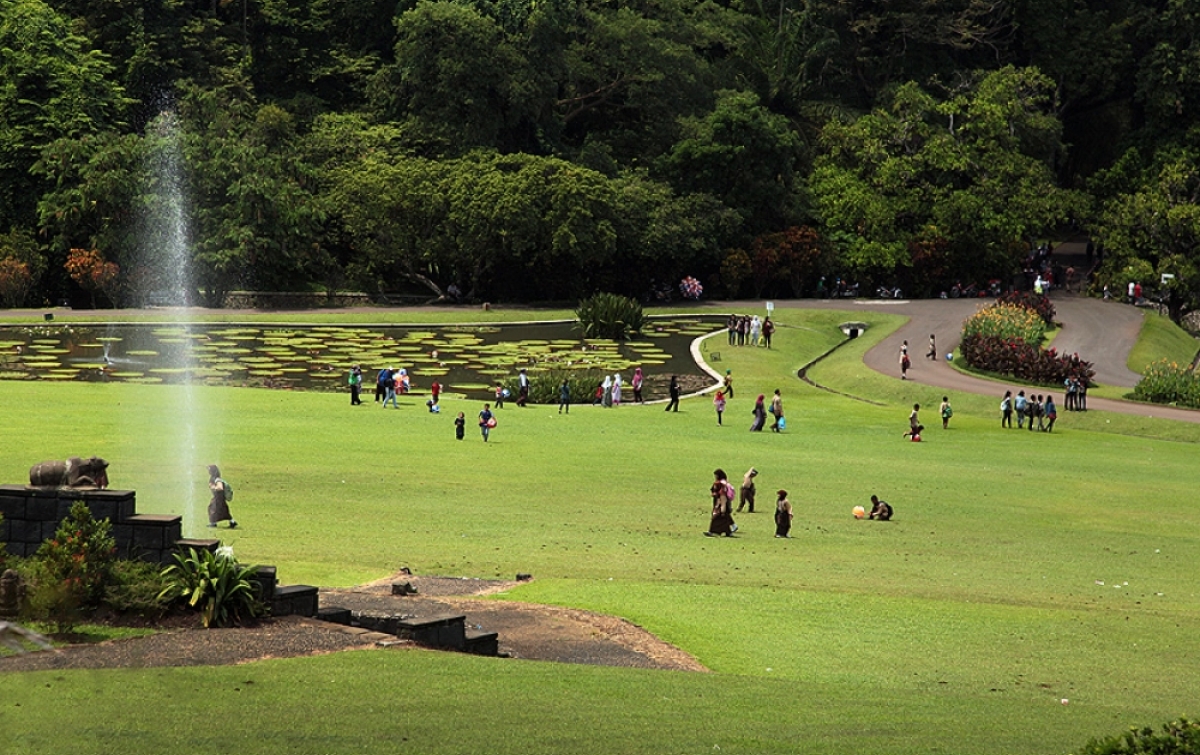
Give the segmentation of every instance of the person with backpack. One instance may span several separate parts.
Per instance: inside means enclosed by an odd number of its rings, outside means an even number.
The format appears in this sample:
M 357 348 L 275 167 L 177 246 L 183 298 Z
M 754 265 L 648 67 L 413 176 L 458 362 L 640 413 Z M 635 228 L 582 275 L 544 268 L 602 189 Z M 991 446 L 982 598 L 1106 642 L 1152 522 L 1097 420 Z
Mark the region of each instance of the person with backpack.
M 1014 404 L 1017 417 L 1018 429 L 1023 429 L 1028 410 L 1028 401 L 1023 390 L 1019 390 Z
M 942 402 L 940 408 L 940 414 L 943 425 L 943 429 L 948 429 L 948 423 L 953 414 L 953 411 L 947 396 L 943 396 Z
M 229 529 L 237 528 L 238 524 L 230 512 L 229 505 L 233 498 L 233 490 L 231 485 L 222 479 L 217 465 L 208 465 L 207 469 L 210 475 L 209 484 L 211 497 L 208 509 L 209 522 L 208 527 L 215 528 L 220 521 L 229 521 Z
M 384 366 L 377 374 L 375 393 L 375 403 L 381 402 L 386 394 L 386 390 L 385 385 L 386 381 L 390 375 L 390 369 Z
M 398 409 L 397 399 L 396 382 L 397 371 L 393 368 L 389 368 L 383 384 L 385 391 L 385 397 L 383 403 L 383 408 L 387 408 L 388 402 L 392 403 L 393 408 Z
M 708 537 L 725 536 L 730 536 L 738 530 L 731 513 L 731 505 L 734 495 L 733 486 L 728 482 L 726 473 L 721 469 L 715 469 L 714 474 L 714 482 L 710 489 L 712 500 L 711 520 L 709 530 L 703 534 Z

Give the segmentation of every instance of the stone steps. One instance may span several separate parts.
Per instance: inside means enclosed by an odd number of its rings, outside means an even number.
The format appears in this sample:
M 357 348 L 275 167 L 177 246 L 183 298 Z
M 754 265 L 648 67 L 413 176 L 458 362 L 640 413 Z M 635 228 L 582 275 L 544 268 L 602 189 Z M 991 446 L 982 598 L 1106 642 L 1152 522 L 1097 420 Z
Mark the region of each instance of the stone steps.
M 465 614 L 436 614 L 425 616 L 359 611 L 330 606 L 321 609 L 315 616 L 321 620 L 389 635 L 427 647 L 495 657 L 499 655 L 498 633 L 467 629 Z

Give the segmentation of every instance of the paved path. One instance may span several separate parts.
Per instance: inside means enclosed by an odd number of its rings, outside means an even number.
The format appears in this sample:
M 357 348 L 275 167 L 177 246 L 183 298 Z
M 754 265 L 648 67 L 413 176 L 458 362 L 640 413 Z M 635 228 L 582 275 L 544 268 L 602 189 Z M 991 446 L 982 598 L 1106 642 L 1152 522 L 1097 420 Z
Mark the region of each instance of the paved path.
M 1021 389 L 1020 382 L 1003 383 L 976 377 L 953 369 L 943 359 L 929 360 L 925 358 L 930 333 L 935 334 L 939 353 L 943 355 L 957 347 L 963 320 L 978 308 L 990 303 L 991 299 L 876 300 L 803 300 L 776 302 L 777 308 L 798 308 L 882 311 L 910 317 L 909 321 L 865 354 L 864 364 L 883 374 L 899 377 L 899 354 L 902 341 L 908 340 L 911 365 L 908 376 L 911 381 L 954 391 L 996 395 L 998 403 L 1006 388 Z M 1138 337 L 1144 312 L 1128 305 L 1056 293 L 1052 296 L 1062 329 L 1053 344 L 1060 352 L 1078 354 L 1093 362 L 1098 383 L 1132 388 L 1140 377 L 1125 366 L 1130 352 Z M 1200 423 L 1200 411 L 1100 398 L 1089 394 L 1088 409 Z

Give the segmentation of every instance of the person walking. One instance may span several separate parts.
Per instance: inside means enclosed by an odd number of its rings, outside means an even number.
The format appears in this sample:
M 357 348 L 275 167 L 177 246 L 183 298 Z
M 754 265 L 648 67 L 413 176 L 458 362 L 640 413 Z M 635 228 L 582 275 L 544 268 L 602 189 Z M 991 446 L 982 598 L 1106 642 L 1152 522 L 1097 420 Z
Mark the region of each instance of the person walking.
M 377 374 L 375 393 L 375 403 L 381 402 L 386 394 L 385 382 L 390 373 L 390 368 L 386 367 L 380 370 Z
M 641 367 L 636 367 L 631 382 L 631 386 L 633 393 L 633 400 L 637 403 L 644 403 L 642 392 L 644 384 L 644 375 Z
M 496 425 L 496 420 L 491 410 L 489 405 L 485 403 L 483 410 L 478 414 L 478 423 L 481 430 L 482 438 L 485 443 L 489 441 L 490 432 Z
M 612 403 L 614 407 L 619 407 L 621 403 L 623 390 L 622 383 L 622 379 L 619 373 L 615 373 L 614 376 L 612 390 Z
M 736 511 L 740 513 L 744 508 L 748 507 L 748 513 L 754 513 L 754 509 L 756 493 L 755 479 L 758 475 L 758 471 L 752 467 L 745 474 L 741 484 L 739 498 L 739 505 Z
M 672 375 L 669 385 L 669 401 L 664 411 L 673 411 L 678 412 L 680 396 L 680 388 L 678 382 L 677 376 Z
M 1006 427 L 1012 429 L 1013 402 L 1011 389 L 1006 391 L 1000 404 L 1000 408 L 1002 415 L 1002 428 Z
M 1048 422 L 1045 428 L 1045 432 L 1052 432 L 1057 416 L 1057 411 L 1052 396 L 1047 395 L 1045 399 L 1044 410 L 1045 416 Z
M 606 408 L 611 408 L 613 399 L 613 383 L 611 375 L 606 375 L 602 385 L 603 390 L 602 401 L 602 405 Z
M 943 396 L 939 411 L 943 425 L 943 429 L 948 429 L 948 423 L 953 414 L 953 411 L 947 396 Z
M 900 368 L 902 375 L 902 380 L 907 380 L 907 372 L 911 365 L 910 359 L 908 354 L 907 345 L 907 341 L 906 340 L 900 356 Z
M 564 378 L 559 389 L 559 396 L 560 402 L 558 408 L 559 413 L 569 413 L 571 398 L 570 387 L 568 379 Z
M 710 537 L 721 536 L 731 536 L 738 529 L 731 515 L 731 503 L 733 495 L 733 488 L 728 482 L 726 474 L 724 470 L 717 468 L 714 472 L 714 481 L 710 489 L 712 504 L 709 530 L 703 534 Z
M 726 401 L 722 391 L 718 390 L 715 395 L 713 402 L 717 417 L 719 426 L 723 425 L 723 413 L 726 407 Z
M 1019 390 L 1014 402 L 1014 409 L 1017 416 L 1017 429 L 1023 429 L 1026 416 L 1028 409 L 1028 401 L 1023 390 Z
M 761 393 L 757 398 L 752 412 L 754 419 L 750 429 L 751 432 L 761 432 L 765 424 L 766 416 L 766 412 L 764 402 L 765 398 Z
M 774 517 L 776 527 L 775 538 L 790 538 L 789 534 L 792 521 L 794 515 L 792 507 L 788 499 L 788 491 L 780 489 L 777 493 L 777 499 Z
M 441 389 L 441 385 L 435 378 L 431 384 L 430 388 L 431 396 L 428 407 L 431 413 L 435 413 L 440 411 L 439 406 L 439 402 Z
M 783 425 L 784 416 L 780 389 L 776 389 L 770 405 L 770 411 L 774 418 L 771 428 L 772 432 L 780 432 Z
M 727 369 L 723 379 L 722 388 L 727 399 L 731 401 L 734 397 L 733 380 L 731 373 L 731 369 Z
M 214 528 L 222 521 L 228 521 L 230 529 L 238 528 L 238 524 L 230 512 L 229 505 L 233 498 L 232 486 L 222 479 L 218 466 L 214 464 L 206 466 L 209 476 L 210 501 L 208 507 L 209 527 Z
M 396 372 L 395 368 L 388 368 L 388 375 L 384 381 L 385 397 L 383 403 L 383 408 L 387 408 L 388 402 L 392 403 L 393 408 L 398 408 L 396 390 Z
M 930 334 L 929 339 L 929 345 L 927 354 L 927 358 L 936 361 L 937 357 L 936 339 L 934 334 Z
M 350 371 L 348 381 L 350 392 L 350 402 L 352 406 L 362 405 L 360 395 L 363 376 L 360 365 L 354 364 Z
M 525 407 L 528 401 L 530 384 L 526 369 L 521 367 L 518 376 L 518 397 L 516 402 L 518 407 Z
M 456 440 L 463 440 L 465 433 L 465 413 L 460 411 L 454 421 Z

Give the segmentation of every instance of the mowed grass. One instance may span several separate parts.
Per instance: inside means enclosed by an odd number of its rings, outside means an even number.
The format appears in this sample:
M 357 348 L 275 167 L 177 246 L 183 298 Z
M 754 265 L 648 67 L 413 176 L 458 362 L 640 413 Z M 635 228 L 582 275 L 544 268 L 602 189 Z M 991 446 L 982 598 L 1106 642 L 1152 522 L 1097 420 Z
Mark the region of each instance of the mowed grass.
M 205 464 L 216 460 L 238 491 L 232 508 L 243 527 L 219 532 L 243 560 L 277 564 L 283 581 L 348 586 L 409 566 L 417 573 L 509 578 L 521 570 L 535 581 L 502 597 L 582 607 L 623 616 L 695 654 L 713 674 L 668 673 L 495 660 L 422 652 L 373 652 L 222 668 L 0 675 L 0 731 L 13 735 L 14 752 L 159 752 L 185 745 L 197 752 L 713 752 L 1068 752 L 1092 737 L 1194 711 L 1200 680 L 1186 661 L 1200 651 L 1194 444 L 1079 429 L 1101 413 L 1062 415 L 1054 435 L 1000 430 L 992 397 L 955 396 L 950 430 L 934 419 L 940 391 L 870 373 L 860 355 L 901 319 L 870 313 L 868 331 L 811 370 L 813 379 L 863 401 L 801 384 L 794 371 L 842 340 L 836 326 L 848 313 L 778 311 L 782 326 L 772 351 L 727 347 L 722 334 L 702 347 L 734 374 L 736 393 L 719 428 L 709 396 L 685 400 L 678 415 L 649 406 L 502 409 L 490 444 L 483 444 L 473 422 L 481 403 L 449 402 L 434 416 L 412 399 L 399 411 L 349 406 L 345 395 L 155 386 L 0 383 L 9 439 L 0 450 L 0 475 L 20 483 L 35 460 L 96 453 L 110 459 L 113 487 L 137 489 L 140 511 L 185 514 L 191 534 L 204 534 Z M 704 539 L 712 468 L 722 466 L 735 482 L 752 465 L 760 469 L 758 513 L 740 515 L 737 539 Z M 781 435 L 747 433 L 753 396 L 782 389 L 789 428 Z M 774 540 L 770 512 L 776 488 L 787 488 L 797 512 L 792 540 Z M 873 492 L 892 502 L 898 514 L 891 523 L 856 522 L 849 513 Z M 912 402 L 926 406 L 924 443 L 901 440 Z M 468 414 L 467 440 L 455 442 L 451 419 L 458 410 Z

